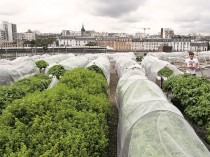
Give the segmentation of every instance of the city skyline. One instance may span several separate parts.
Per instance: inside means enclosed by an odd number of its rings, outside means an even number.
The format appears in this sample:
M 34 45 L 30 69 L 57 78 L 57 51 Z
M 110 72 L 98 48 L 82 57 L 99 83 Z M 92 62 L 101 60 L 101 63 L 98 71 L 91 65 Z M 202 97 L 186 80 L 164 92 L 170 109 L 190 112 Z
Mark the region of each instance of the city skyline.
M 17 0 L 2 0 L 0 7 L 0 21 L 7 21 L 17 25 L 17 32 L 25 32 L 29 29 L 33 30 L 37 30 L 43 33 L 61 33 L 62 30 L 67 30 L 80 31 L 82 25 L 84 25 L 86 30 L 94 30 L 97 32 L 102 32 L 125 33 L 133 34 L 137 32 L 143 33 L 145 28 L 150 28 L 144 32 L 151 34 L 158 34 L 161 28 L 172 28 L 175 34 L 185 34 L 196 33 L 208 35 L 210 34 L 210 10 L 209 12 L 210 1 L 204 0 L 175 0 L 172 2 L 165 0 L 154 1 L 148 0 L 106 0 L 108 1 L 96 0 L 89 1 L 83 0 L 59 0 L 43 1 L 39 0 L 35 1 L 31 0 L 22 0 L 21 3 Z

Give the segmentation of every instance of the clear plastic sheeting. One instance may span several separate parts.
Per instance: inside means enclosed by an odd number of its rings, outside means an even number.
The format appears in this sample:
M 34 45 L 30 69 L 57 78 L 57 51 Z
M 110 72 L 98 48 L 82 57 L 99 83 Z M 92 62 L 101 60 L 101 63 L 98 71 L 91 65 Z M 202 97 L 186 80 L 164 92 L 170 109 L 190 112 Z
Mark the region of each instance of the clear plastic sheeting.
M 0 59 L 0 65 L 6 65 L 10 64 L 11 61 L 6 59 Z
M 98 57 L 87 64 L 86 67 L 87 68 L 93 65 L 95 65 L 99 67 L 103 72 L 103 73 L 107 80 L 108 84 L 110 83 L 110 62 L 108 58 L 109 57 L 104 56 L 100 56 Z
M 48 85 L 48 89 L 50 89 L 54 87 L 59 81 L 54 75 L 52 79 L 52 80 L 49 86 Z
M 47 57 L 40 59 L 46 61 L 49 65 L 54 63 L 58 63 L 70 57 L 76 56 L 73 54 L 57 54 L 59 55 L 55 55 Z
M 23 56 L 25 57 L 18 57 L 10 62 L 10 64 L 15 65 L 17 65 L 23 62 L 29 61 L 33 61 L 33 59 L 32 58 L 28 56 Z
M 168 52 L 170 53 L 162 52 L 156 52 L 158 53 L 152 52 L 148 53 L 147 56 L 153 56 L 165 61 L 167 61 L 171 63 L 172 62 L 176 63 L 177 62 L 183 62 L 184 64 L 184 60 L 188 57 L 188 52 L 186 51 L 182 52 Z
M 198 52 L 197 54 L 197 58 L 199 62 L 201 68 L 210 68 L 210 51 L 205 51 L 201 52 Z
M 158 75 L 158 72 L 165 67 L 167 67 L 173 71 L 173 75 L 176 75 L 184 73 L 182 72 L 181 71 L 177 69 L 177 67 L 173 65 L 166 61 L 163 61 L 157 58 L 157 57 L 152 56 L 148 55 L 150 56 L 145 56 L 141 63 L 142 67 L 145 69 L 146 75 L 150 81 L 156 82 L 156 79 Z
M 184 118 L 172 112 L 168 111 L 156 111 L 146 115 L 136 122 L 131 129 L 130 129 L 126 138 L 122 154 L 121 157 L 209 157 L 210 154 L 204 145 L 194 131 L 189 125 Z
M 142 72 L 142 74 L 145 74 L 144 68 L 142 68 L 142 66 L 134 60 L 133 60 L 130 58 L 128 58 L 124 56 L 120 57 L 119 57 L 116 62 L 115 67 L 116 70 L 119 77 L 121 77 L 123 73 L 131 69 L 140 69 Z
M 97 54 L 98 53 L 89 54 L 91 53 L 87 53 L 83 55 L 88 58 L 89 62 L 91 62 L 91 61 L 96 59 L 97 58 L 101 56 L 105 56 L 106 58 L 107 54 L 103 53 Z
M 48 56 L 42 55 L 40 59 L 37 60 L 43 60 L 47 62 L 48 64 L 48 66 L 44 69 L 44 73 L 47 74 L 50 68 L 55 65 L 58 65 L 58 63 L 69 58 L 74 57 L 75 57 L 75 55 L 71 53 L 67 54 L 61 54 L 50 56 Z
M 11 65 L 0 65 L 0 84 L 3 85 L 10 85 L 14 82 L 18 80 L 22 77 L 24 76 L 16 69 L 16 68 Z
M 14 82 L 21 79 L 31 76 L 33 76 L 35 74 L 39 73 L 39 70 L 33 60 L 29 57 L 19 57 L 14 60 L 8 62 L 8 64 L 6 64 L 6 61 L 4 64 L 0 64 L 0 84 L 5 85 L 10 85 Z
M 35 62 L 38 60 L 48 57 L 50 57 L 50 55 L 49 54 L 46 54 L 42 55 L 37 55 L 31 56 L 31 59 Z
M 202 157 L 206 157 L 210 156 L 209 152 L 205 146 L 198 137 L 192 128 L 189 124 L 184 118 L 182 114 L 174 105 L 169 102 L 164 94 L 160 88 L 153 82 L 147 79 L 140 69 L 130 69 L 125 72 L 120 78 L 117 87 L 117 103 L 119 112 L 118 137 L 118 157 Z M 122 68 L 124 63 L 120 64 L 120 62 L 118 63 Z
M 88 63 L 88 58 L 84 56 L 77 56 L 75 57 L 71 57 L 58 63 L 58 64 L 62 65 L 65 69 L 66 70 L 70 70 L 76 68 L 84 68 Z
M 136 60 L 136 57 L 134 53 L 132 52 L 122 52 L 124 53 L 120 52 L 115 52 L 113 53 L 104 53 L 96 54 L 98 53 L 94 54 L 84 54 L 84 56 L 88 57 L 89 61 L 91 61 L 97 58 L 97 57 L 104 56 L 108 57 L 111 63 L 113 60 L 115 63 L 117 59 L 118 60 L 120 57 L 124 57 L 129 58 L 133 60 Z
M 114 61 L 117 61 L 119 58 L 124 57 L 129 58 L 133 60 L 136 60 L 136 57 L 134 53 L 133 52 L 121 53 L 117 52 L 119 53 L 109 54 L 107 54 L 110 59 Z
M 35 63 L 31 60 L 27 60 L 20 62 L 17 64 L 13 64 L 13 65 L 17 71 L 18 71 L 24 76 L 21 78 L 20 79 L 34 75 L 39 73 L 39 70 Z

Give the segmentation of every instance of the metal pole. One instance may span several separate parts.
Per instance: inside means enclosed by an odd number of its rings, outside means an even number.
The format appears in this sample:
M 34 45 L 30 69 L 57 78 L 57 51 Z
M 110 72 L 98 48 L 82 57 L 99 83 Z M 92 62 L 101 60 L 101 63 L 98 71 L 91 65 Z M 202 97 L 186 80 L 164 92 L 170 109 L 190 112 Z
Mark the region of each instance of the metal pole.
M 7 49 L 5 49 L 6 53 L 6 60 L 7 58 Z

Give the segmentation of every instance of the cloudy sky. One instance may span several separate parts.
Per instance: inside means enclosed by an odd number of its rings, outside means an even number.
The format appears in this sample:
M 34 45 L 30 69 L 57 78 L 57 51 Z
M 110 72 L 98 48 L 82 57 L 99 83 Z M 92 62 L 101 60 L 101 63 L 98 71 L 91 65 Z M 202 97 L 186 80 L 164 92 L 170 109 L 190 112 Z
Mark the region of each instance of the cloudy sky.
M 173 28 L 176 34 L 182 34 L 197 33 L 210 35 L 210 0 L 137 0 L 0 0 L 0 21 L 7 21 L 16 24 L 18 32 L 25 32 L 30 28 L 32 31 L 37 30 L 43 33 L 47 32 L 52 33 L 61 33 L 62 30 L 67 30 L 80 31 L 82 24 L 84 24 L 86 30 L 94 30 L 98 32 L 123 32 L 133 34 L 137 32 L 144 32 L 143 28 L 151 28 L 146 30 L 146 33 L 153 34 L 158 34 L 161 28 Z

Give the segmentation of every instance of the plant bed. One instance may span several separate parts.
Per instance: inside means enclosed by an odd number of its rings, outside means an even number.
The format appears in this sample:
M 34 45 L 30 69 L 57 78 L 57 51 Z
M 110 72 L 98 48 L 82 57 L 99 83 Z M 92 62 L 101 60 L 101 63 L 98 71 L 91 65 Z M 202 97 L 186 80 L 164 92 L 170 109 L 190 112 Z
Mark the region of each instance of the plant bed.
M 166 94 L 174 105 L 181 111 L 185 118 L 190 124 L 193 128 L 197 134 L 209 150 L 210 150 L 210 140 L 209 123 L 209 118 L 210 120 L 209 114 L 210 110 L 209 105 L 209 94 L 210 84 L 208 80 L 204 77 L 198 78 L 200 77 L 195 77 L 188 74 L 189 75 L 185 74 L 183 75 L 175 76 L 171 78 L 168 79 L 163 86 L 163 91 L 164 89 L 166 93 L 172 93 L 170 94 Z

